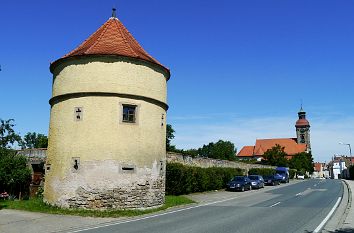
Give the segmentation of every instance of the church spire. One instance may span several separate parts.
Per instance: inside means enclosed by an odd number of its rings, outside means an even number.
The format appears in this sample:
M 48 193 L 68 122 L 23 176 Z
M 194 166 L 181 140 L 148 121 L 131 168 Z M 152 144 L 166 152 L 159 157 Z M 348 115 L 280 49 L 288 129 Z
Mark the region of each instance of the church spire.
M 308 152 L 311 151 L 310 138 L 310 126 L 309 122 L 306 118 L 306 113 L 303 109 L 303 107 L 301 103 L 301 107 L 298 113 L 298 119 L 295 124 L 297 137 L 297 143 L 300 144 L 306 144 L 307 146 L 307 150 Z

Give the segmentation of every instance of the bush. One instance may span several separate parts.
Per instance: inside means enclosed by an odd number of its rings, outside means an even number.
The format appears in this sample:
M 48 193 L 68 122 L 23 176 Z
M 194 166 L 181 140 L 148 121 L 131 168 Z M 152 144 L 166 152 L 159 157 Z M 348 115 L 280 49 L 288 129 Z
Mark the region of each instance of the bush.
M 352 180 L 354 180 L 354 165 L 351 165 L 349 168 L 349 178 Z
M 166 194 L 171 195 L 176 195 L 187 194 L 195 192 L 201 192 L 221 189 L 226 187 L 226 183 L 231 180 L 234 176 L 243 174 L 243 170 L 238 168 L 225 168 L 217 167 L 203 168 L 197 167 L 187 166 L 177 163 L 167 163 L 166 170 Z
M 271 175 L 275 174 L 275 169 L 271 168 L 251 168 L 248 173 L 250 175 L 260 175 L 264 176 L 267 175 Z

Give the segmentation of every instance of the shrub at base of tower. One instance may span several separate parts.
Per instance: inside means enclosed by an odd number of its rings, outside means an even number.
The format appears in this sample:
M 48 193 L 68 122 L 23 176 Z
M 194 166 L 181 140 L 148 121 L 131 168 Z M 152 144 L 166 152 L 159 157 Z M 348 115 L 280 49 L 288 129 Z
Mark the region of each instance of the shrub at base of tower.
M 225 188 L 227 182 L 231 180 L 235 176 L 239 175 L 243 175 L 243 170 L 238 168 L 225 168 L 217 167 L 203 168 L 197 167 L 187 166 L 177 163 L 168 163 L 166 167 L 166 194 L 171 195 L 178 195 L 214 190 Z

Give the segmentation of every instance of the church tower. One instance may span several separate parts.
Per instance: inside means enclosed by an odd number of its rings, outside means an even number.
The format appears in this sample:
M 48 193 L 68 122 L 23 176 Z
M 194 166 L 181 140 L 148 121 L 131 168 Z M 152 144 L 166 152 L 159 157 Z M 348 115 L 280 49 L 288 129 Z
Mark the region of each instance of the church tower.
M 310 152 L 311 150 L 310 137 L 310 126 L 309 122 L 306 118 L 306 114 L 301 105 L 301 108 L 299 112 L 298 113 L 298 118 L 300 118 L 296 121 L 295 128 L 296 126 L 297 142 L 299 144 L 306 144 L 307 146 L 307 152 Z
M 44 201 L 50 204 L 67 208 L 104 209 L 141 209 L 160 206 L 164 203 L 165 193 L 166 141 L 167 82 L 170 77 L 170 71 L 151 56 L 144 50 L 116 16 L 114 8 L 112 16 L 94 33 L 75 49 L 52 63 L 49 67 L 53 77 L 52 97 L 49 102 L 51 106 L 49 136 L 44 193 Z

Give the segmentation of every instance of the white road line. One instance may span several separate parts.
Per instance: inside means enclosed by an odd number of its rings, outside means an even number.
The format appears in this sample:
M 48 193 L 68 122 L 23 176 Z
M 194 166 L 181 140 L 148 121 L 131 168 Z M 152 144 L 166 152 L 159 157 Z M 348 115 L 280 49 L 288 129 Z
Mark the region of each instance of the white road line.
M 236 197 L 225 199 L 218 201 L 213 202 L 195 206 L 185 208 L 159 214 L 147 216 L 145 217 L 134 219 L 118 222 L 116 222 L 104 224 L 97 226 L 88 227 L 76 230 L 66 232 L 69 233 L 75 233 L 90 230 L 100 228 L 127 223 L 134 222 L 147 219 L 153 218 L 170 214 L 192 209 L 202 207 L 220 203 L 228 201 L 239 198 L 239 196 Z
M 314 233 L 320 232 L 320 231 L 332 215 L 339 204 L 341 200 L 341 196 L 340 198 L 339 196 L 337 201 L 331 210 L 326 217 L 314 231 Z
M 294 196 L 296 196 L 302 195 L 302 192 L 298 193 Z
M 274 204 L 269 207 L 273 207 L 280 204 L 282 202 L 278 202 Z

